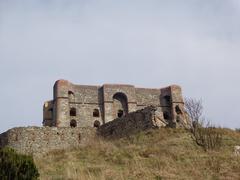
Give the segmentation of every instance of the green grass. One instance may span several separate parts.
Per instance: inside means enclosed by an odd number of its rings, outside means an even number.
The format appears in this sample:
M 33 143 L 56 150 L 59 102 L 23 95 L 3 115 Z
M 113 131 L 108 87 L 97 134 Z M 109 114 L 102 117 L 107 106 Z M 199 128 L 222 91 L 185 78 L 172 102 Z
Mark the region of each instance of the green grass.
M 138 134 L 124 138 L 111 140 L 96 139 L 89 143 L 87 147 L 79 149 L 74 149 L 67 151 L 55 151 L 47 154 L 40 158 L 36 158 L 35 161 L 39 170 L 41 179 L 98 179 L 102 180 L 145 179 L 153 179 L 157 180 L 164 179 L 233 179 L 240 179 L 240 157 L 233 156 L 233 149 L 235 145 L 240 145 L 240 133 L 226 129 L 220 129 L 223 133 L 223 146 L 217 151 L 212 151 L 206 152 L 200 147 L 195 144 L 191 137 L 190 133 L 181 129 L 160 129 L 143 132 Z

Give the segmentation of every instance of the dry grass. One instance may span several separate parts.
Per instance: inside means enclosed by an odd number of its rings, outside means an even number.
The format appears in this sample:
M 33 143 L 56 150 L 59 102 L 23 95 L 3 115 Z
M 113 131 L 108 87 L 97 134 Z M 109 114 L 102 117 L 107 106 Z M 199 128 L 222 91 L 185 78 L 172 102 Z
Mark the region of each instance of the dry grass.
M 240 179 L 240 157 L 233 156 L 233 147 L 240 144 L 240 133 L 226 129 L 222 129 L 223 135 L 223 147 L 218 151 L 214 151 L 206 152 L 194 143 L 189 132 L 179 129 L 160 129 L 143 132 L 133 136 L 116 140 L 108 140 L 96 139 L 89 143 L 87 147 L 79 149 L 75 149 L 68 151 L 56 151 L 45 155 L 44 157 L 35 159 L 37 165 L 42 179 L 70 179 L 108 180 L 143 179 L 154 179 L 158 180 L 163 179 L 232 179 Z

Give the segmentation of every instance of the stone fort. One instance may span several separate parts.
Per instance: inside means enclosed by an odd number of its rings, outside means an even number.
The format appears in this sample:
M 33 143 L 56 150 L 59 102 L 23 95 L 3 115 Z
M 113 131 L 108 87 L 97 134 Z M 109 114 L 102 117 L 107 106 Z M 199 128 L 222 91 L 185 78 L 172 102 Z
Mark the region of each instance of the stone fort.
M 57 80 L 53 89 L 53 99 L 44 103 L 43 112 L 43 125 L 53 127 L 98 127 L 117 118 L 125 117 L 129 113 L 151 106 L 156 107 L 156 116 L 162 121 L 163 125 L 176 124 L 182 120 L 180 119 L 185 119 L 184 114 L 184 104 L 180 86 L 174 85 L 163 88 L 150 89 L 148 88 L 137 88 L 132 85 L 122 85 L 106 84 L 102 86 L 98 86 L 76 85 L 66 80 Z
M 184 108 L 184 104 L 180 86 L 173 85 L 163 88 L 150 89 L 148 88 L 137 88 L 132 85 L 122 85 L 106 84 L 102 86 L 98 86 L 76 85 L 66 80 L 57 80 L 53 88 L 53 99 L 44 103 L 43 110 L 43 127 L 17 127 L 0 134 L 0 148 L 7 146 L 13 148 L 19 152 L 24 154 L 41 155 L 53 150 L 76 148 L 85 146 L 94 139 L 100 137 L 124 137 L 140 131 L 154 128 L 167 127 L 178 128 L 176 127 L 190 128 L 189 120 Z

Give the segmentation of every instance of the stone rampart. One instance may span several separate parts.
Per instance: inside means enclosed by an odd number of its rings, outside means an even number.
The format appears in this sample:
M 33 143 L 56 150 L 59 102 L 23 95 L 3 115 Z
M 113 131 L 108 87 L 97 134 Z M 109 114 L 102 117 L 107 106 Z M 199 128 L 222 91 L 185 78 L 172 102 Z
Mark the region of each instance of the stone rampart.
M 25 154 L 31 154 L 36 155 L 43 154 L 52 150 L 66 149 L 85 146 L 89 141 L 95 137 L 96 133 L 96 128 L 67 128 L 45 127 L 20 127 L 18 128 L 13 128 L 2 134 L 0 134 L 0 147 L 8 146 L 9 147 L 14 148 L 17 152 Z

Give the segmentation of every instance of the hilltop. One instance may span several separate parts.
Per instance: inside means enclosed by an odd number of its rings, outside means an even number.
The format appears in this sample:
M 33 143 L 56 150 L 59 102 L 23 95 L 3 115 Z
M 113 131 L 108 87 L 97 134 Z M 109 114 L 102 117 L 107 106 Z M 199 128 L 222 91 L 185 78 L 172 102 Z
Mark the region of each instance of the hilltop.
M 217 151 L 210 151 L 206 152 L 192 140 L 190 133 L 186 130 L 180 129 L 161 128 L 160 129 L 144 131 L 130 136 L 119 139 L 106 139 L 96 138 L 88 142 L 87 146 L 82 148 L 67 150 L 52 151 L 41 157 L 35 157 L 35 161 L 39 170 L 41 179 L 88 179 L 92 180 L 96 179 L 105 180 L 117 179 L 121 180 L 126 179 L 154 179 L 158 180 L 163 179 L 240 179 L 240 157 L 236 157 L 233 153 L 233 149 L 235 145 L 240 145 L 240 133 L 229 129 L 221 129 L 223 136 L 223 146 Z

